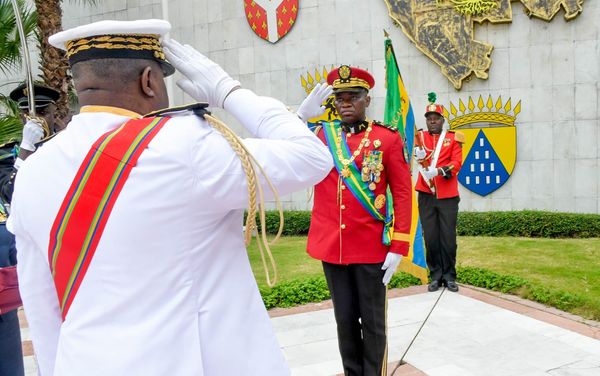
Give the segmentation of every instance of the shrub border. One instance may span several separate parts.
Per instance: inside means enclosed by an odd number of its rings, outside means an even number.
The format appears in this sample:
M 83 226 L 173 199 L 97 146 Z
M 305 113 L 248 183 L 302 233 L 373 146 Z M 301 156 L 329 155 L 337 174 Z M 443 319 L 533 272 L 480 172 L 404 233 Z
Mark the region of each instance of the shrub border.
M 498 237 L 502 236 L 548 238 L 581 238 L 600 237 L 600 215 L 596 214 L 561 213 L 557 212 L 531 211 L 484 212 L 459 212 L 457 223 L 457 234 L 463 236 L 489 236 Z M 301 236 L 309 233 L 311 211 L 285 211 L 283 235 L 288 236 Z M 275 211 L 266 211 L 266 228 L 268 233 L 273 234 L 277 232 L 279 224 L 279 214 Z
M 457 281 L 461 283 L 517 296 L 553 307 L 568 312 L 579 315 L 587 319 L 600 320 L 600 312 L 593 308 L 588 299 L 576 294 L 569 293 L 536 284 L 520 277 L 501 274 L 480 268 L 472 267 L 457 267 Z M 324 276 L 290 280 L 281 282 L 271 289 L 261 287 L 260 292 L 267 309 L 278 307 L 284 308 L 331 299 Z M 409 274 L 402 272 L 398 272 L 393 276 L 388 288 L 403 288 L 422 284 L 420 280 Z M 590 315 L 585 313 L 590 311 L 594 312 Z

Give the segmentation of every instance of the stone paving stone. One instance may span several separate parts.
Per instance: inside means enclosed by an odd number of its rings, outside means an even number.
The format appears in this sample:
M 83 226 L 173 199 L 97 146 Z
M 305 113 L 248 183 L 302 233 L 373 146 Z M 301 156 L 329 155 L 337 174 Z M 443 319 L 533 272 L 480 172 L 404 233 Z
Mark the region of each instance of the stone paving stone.
M 459 293 L 443 292 L 427 293 L 425 285 L 389 291 L 388 314 L 389 361 L 388 376 L 392 372 L 418 331 L 423 321 L 439 297 L 439 302 L 403 359 L 407 361 L 396 371 L 395 376 L 549 376 L 585 376 L 600 375 L 600 323 L 588 320 L 513 296 L 462 286 Z M 342 372 L 331 300 L 288 309 L 274 309 L 269 312 L 279 341 L 294 376 L 327 376 L 338 375 Z M 37 371 L 26 320 L 21 309 L 19 313 L 22 330 L 26 376 L 36 375 Z

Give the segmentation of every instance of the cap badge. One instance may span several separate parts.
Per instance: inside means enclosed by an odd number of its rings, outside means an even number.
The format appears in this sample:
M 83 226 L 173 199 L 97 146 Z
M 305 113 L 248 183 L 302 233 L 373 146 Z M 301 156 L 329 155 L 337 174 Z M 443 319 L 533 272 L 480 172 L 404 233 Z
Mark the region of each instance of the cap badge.
M 341 82 L 347 82 L 350 80 L 351 72 L 351 68 L 347 65 L 342 65 L 338 70 L 338 72 L 340 79 Z

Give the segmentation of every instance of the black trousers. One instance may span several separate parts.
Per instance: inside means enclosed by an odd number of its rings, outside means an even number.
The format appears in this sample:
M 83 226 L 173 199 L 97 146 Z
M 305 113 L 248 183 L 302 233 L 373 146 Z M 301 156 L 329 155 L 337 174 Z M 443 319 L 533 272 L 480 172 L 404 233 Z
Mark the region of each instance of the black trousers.
M 20 376 L 24 375 L 24 369 L 19 321 L 16 309 L 0 315 L 0 376 Z M 0 223 L 0 267 L 4 267 L 16 264 L 16 249 L 14 236 L 6 230 L 5 223 Z
M 332 298 L 337 328 L 339 348 L 346 376 L 379 376 L 386 373 L 387 359 L 386 316 L 387 303 L 386 287 L 382 282 L 384 273 L 381 269 L 382 263 L 374 264 L 361 264 L 339 265 L 323 262 L 323 269 Z
M 434 195 L 421 192 L 419 192 L 418 199 L 420 218 L 422 225 L 427 253 L 426 258 L 432 281 L 436 280 L 440 282 L 445 281 L 456 281 L 456 268 L 455 270 L 457 245 L 456 240 L 456 227 L 459 201 L 459 197 L 444 199 L 437 199 Z
M 20 328 L 17 313 L 17 309 L 0 315 L 0 376 L 15 376 L 24 375 L 24 369 L 21 339 L 20 332 Z

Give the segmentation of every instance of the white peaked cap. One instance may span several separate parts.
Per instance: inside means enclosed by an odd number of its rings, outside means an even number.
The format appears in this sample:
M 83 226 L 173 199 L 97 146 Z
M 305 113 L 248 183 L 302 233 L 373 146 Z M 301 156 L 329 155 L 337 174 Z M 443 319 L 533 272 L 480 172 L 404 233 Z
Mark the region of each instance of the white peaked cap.
M 148 19 L 149 20 L 122 21 L 106 20 L 80 26 L 57 33 L 49 37 L 49 43 L 55 47 L 66 51 L 70 64 L 73 65 L 81 61 L 114 58 L 154 60 L 160 64 L 165 76 L 172 74 L 175 70 L 167 61 L 161 45 L 161 40 L 171 29 L 170 23 L 164 20 Z
M 48 40 L 51 45 L 62 50 L 67 50 L 66 45 L 69 41 L 95 36 L 104 35 L 127 34 L 153 34 L 157 35 L 161 38 L 165 36 L 171 29 L 171 25 L 168 21 L 156 19 L 147 19 L 145 20 L 125 21 L 107 20 L 95 22 L 59 32 L 50 36 Z

